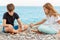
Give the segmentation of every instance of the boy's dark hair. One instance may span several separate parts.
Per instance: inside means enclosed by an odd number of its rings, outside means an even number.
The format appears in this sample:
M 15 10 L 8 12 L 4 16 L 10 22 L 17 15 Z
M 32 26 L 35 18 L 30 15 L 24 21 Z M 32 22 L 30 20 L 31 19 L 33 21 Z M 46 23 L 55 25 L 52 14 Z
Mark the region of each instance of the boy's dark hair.
M 8 4 L 7 6 L 7 10 L 10 12 L 14 10 L 15 8 L 14 4 L 10 3 L 12 4 Z

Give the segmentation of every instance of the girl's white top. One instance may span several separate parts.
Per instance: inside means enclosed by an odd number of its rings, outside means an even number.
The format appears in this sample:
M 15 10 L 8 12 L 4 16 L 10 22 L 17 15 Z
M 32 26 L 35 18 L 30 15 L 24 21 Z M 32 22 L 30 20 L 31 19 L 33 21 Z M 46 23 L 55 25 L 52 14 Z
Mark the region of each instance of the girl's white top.
M 60 24 L 56 22 L 60 20 L 60 16 L 55 17 L 53 16 L 49 17 L 51 16 L 49 16 L 45 18 L 48 20 L 43 24 L 53 27 L 57 32 L 60 30 Z

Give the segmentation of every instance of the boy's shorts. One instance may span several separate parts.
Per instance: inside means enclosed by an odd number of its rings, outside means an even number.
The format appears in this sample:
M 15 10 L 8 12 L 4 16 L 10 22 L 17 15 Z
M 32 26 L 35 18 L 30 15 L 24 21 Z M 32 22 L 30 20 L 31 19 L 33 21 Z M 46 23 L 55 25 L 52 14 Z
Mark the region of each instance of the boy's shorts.
M 17 24 L 16 26 L 12 27 L 16 30 L 19 28 Z M 3 26 L 2 32 L 5 32 L 5 28 Z M 24 30 L 24 26 L 22 26 L 22 30 Z

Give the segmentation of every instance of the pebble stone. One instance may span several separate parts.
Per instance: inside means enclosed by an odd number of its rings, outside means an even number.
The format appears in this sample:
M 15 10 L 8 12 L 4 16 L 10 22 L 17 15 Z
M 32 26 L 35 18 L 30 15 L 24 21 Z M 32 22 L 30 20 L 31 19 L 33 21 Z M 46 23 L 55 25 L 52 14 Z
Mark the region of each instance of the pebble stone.
M 57 35 L 52 35 L 48 34 L 50 35 L 46 34 L 40 34 L 34 33 L 30 31 L 27 31 L 27 33 L 23 32 L 22 32 L 18 34 L 13 35 L 8 33 L 2 33 L 0 30 L 0 40 L 60 40 L 60 37 L 55 36 Z M 1 28 L 0 27 L 0 29 L 1 29 Z M 30 29 L 29 28 L 29 30 L 30 30 Z

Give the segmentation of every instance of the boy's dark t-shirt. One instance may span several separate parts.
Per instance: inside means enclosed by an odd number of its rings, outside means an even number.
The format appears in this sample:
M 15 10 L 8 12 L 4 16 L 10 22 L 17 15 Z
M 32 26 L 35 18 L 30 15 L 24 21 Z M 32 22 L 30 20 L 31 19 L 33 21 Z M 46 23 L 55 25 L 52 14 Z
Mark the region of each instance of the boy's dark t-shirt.
M 13 16 L 10 16 L 7 11 L 3 16 L 3 19 L 6 19 L 6 24 L 12 24 L 10 25 L 14 26 L 14 20 L 19 18 L 18 14 L 14 12 Z

